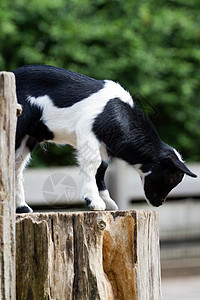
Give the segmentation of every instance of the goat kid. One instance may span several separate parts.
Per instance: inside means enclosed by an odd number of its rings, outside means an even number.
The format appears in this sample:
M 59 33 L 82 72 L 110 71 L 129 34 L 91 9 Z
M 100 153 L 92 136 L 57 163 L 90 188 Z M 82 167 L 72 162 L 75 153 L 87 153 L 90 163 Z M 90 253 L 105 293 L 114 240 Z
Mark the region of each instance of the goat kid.
M 84 177 L 82 196 L 88 208 L 92 210 L 118 209 L 116 203 L 111 199 L 104 181 L 104 177 L 110 157 L 116 157 L 122 159 L 136 168 L 142 180 L 147 201 L 154 206 L 161 206 L 169 192 L 182 181 L 184 174 L 196 177 L 186 166 L 176 150 L 161 141 L 155 129 L 147 117 L 138 109 L 129 93 L 122 88 L 119 84 L 109 80 L 97 80 L 60 68 L 49 66 L 37 65 L 33 66 L 23 66 L 13 71 L 15 75 L 17 96 L 18 101 L 23 107 L 22 115 L 18 117 L 16 137 L 16 213 L 23 213 L 33 211 L 25 202 L 23 183 L 23 171 L 30 158 L 30 154 L 36 145 L 45 141 L 61 144 L 69 144 L 76 148 L 78 161 Z

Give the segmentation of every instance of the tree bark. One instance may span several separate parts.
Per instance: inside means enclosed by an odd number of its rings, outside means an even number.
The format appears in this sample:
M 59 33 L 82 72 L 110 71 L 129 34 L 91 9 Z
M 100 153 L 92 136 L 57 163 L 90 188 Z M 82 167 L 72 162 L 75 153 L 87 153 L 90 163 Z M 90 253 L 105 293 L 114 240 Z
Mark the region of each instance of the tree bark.
M 15 90 L 15 79 L 14 74 L 6 72 L 0 72 L 0 299 L 16 299 L 15 294 L 15 212 L 14 189 L 14 174 L 15 166 L 14 162 L 15 154 L 15 142 L 16 120 L 16 106 L 17 104 Z
M 158 214 L 154 212 L 140 211 L 117 211 L 115 212 L 93 212 L 30 214 L 17 216 L 16 231 L 17 250 L 16 254 L 17 274 L 17 299 L 63 299 L 83 300 L 110 299 L 128 300 L 133 299 L 143 300 L 148 299 L 161 300 L 161 288 Z

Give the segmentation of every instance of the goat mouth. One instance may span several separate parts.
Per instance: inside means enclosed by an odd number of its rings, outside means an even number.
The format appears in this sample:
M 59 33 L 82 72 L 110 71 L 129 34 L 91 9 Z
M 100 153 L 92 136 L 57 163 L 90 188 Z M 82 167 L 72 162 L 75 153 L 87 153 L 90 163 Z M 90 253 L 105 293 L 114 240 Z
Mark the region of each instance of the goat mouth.
M 166 200 L 166 196 L 165 195 L 161 196 L 159 196 L 156 192 L 148 193 L 145 192 L 145 198 L 148 204 L 154 206 L 154 207 L 158 207 L 162 205 L 165 201 Z
M 163 198 L 158 201 L 155 202 L 157 203 L 153 206 L 157 207 L 161 206 L 165 201 L 165 198 Z
M 151 200 L 147 199 L 148 204 L 150 204 L 155 207 L 159 207 L 160 206 L 164 203 L 166 198 L 162 198 L 160 199 L 155 199 Z

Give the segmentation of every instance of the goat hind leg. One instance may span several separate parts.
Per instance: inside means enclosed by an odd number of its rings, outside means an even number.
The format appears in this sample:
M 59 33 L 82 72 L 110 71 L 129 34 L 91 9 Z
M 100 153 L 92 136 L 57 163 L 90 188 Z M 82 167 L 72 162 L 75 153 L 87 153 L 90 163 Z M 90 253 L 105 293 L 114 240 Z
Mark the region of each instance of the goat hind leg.
M 104 179 L 105 173 L 107 169 L 108 165 L 105 161 L 102 161 L 101 164 L 98 169 L 96 175 L 96 180 L 99 192 L 100 197 L 103 199 L 106 205 L 106 209 L 109 210 L 118 210 L 118 206 L 117 205 L 111 198 L 108 190 L 106 187 L 106 185 Z
M 32 209 L 26 204 L 25 199 L 23 184 L 23 171 L 28 162 L 30 158 L 30 151 L 26 145 L 27 139 L 28 138 L 24 138 L 21 143 L 20 147 L 16 150 L 15 157 L 15 189 L 16 209 L 16 213 L 25 213 L 32 212 Z

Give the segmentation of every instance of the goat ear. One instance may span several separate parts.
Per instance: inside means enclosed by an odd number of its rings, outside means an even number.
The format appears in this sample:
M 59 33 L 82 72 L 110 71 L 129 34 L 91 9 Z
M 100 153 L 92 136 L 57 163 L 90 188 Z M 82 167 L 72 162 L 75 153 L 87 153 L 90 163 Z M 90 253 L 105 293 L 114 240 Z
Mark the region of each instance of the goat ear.
M 196 178 L 197 176 L 197 175 L 191 172 L 186 165 L 177 158 L 175 157 L 167 156 L 169 157 L 164 158 L 162 161 L 162 163 L 164 163 L 172 167 L 174 167 L 181 171 L 189 176 Z

